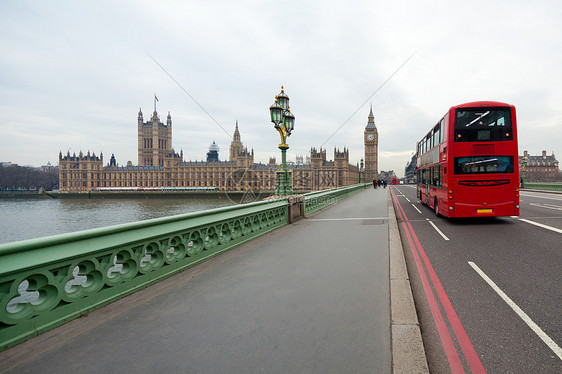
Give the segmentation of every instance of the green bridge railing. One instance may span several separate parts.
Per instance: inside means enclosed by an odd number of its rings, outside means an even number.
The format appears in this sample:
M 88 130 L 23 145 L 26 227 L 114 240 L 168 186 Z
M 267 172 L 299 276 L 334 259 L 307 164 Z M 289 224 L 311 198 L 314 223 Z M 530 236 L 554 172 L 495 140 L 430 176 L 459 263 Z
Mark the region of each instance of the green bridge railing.
M 553 191 L 562 191 L 562 183 L 553 183 L 529 182 L 525 182 L 524 184 L 524 188 L 527 189 L 550 190 Z
M 317 191 L 305 194 L 305 215 L 307 215 L 317 211 L 337 202 L 338 201 L 367 187 L 366 183 L 354 185 L 327 190 Z
M 0 351 L 40 334 L 188 268 L 241 244 L 289 223 L 289 202 L 287 198 L 276 199 L 96 229 L 0 245 Z M 305 214 L 309 214 L 334 203 L 362 189 L 363 184 L 335 189 L 305 194 Z

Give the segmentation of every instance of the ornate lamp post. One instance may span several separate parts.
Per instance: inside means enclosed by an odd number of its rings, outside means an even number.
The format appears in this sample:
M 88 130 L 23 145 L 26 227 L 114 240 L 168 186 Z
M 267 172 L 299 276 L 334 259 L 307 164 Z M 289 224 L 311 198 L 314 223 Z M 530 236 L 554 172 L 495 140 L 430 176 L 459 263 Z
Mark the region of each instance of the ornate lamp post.
M 365 183 L 364 174 L 364 161 L 365 160 L 361 159 L 360 168 L 360 183 L 364 184 Z
M 527 159 L 524 157 L 523 157 L 520 164 L 520 168 L 522 172 L 521 175 L 521 179 L 520 184 L 521 184 L 520 188 L 524 188 L 526 181 L 526 177 L 525 173 L 527 164 Z
M 295 118 L 289 109 L 289 97 L 285 94 L 282 85 L 280 94 L 275 97 L 275 103 L 270 108 L 271 120 L 274 124 L 275 129 L 278 131 L 281 137 L 281 144 L 278 144 L 282 154 L 282 164 L 281 169 L 277 171 L 276 195 L 278 196 L 293 195 L 292 184 L 292 171 L 288 170 L 286 162 L 286 152 L 289 147 L 287 140 L 294 128 L 294 122 Z

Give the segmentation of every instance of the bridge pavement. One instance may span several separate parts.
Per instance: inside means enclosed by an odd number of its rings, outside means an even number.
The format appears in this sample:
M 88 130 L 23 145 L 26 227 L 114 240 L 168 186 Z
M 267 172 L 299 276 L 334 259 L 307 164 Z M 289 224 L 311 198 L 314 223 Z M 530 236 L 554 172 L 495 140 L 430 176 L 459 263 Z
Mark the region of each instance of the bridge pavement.
M 189 373 L 388 373 L 392 371 L 390 314 L 388 190 L 367 189 L 315 214 L 263 236 L 213 259 L 13 348 L 0 355 L 0 372 L 80 373 L 121 372 L 149 373 L 160 372 Z

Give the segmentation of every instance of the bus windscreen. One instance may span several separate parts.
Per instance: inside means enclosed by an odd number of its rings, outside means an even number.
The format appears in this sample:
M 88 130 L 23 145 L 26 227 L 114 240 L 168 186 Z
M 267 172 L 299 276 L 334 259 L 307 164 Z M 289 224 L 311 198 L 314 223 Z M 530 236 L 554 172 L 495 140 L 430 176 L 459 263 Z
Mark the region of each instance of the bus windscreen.
M 467 157 L 456 157 L 454 160 L 454 173 L 458 175 L 463 174 L 495 174 L 514 173 L 514 156 L 469 156 Z

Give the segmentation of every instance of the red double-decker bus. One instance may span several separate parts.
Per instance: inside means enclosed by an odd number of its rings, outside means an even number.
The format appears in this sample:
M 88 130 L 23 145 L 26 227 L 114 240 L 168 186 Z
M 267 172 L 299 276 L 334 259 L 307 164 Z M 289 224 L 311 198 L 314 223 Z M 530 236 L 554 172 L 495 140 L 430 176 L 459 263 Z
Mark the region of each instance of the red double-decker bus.
M 516 112 L 514 106 L 504 103 L 488 101 L 466 103 L 451 107 L 445 115 L 417 145 L 417 192 L 419 200 L 433 209 L 438 216 L 454 217 L 519 216 L 519 181 Z

